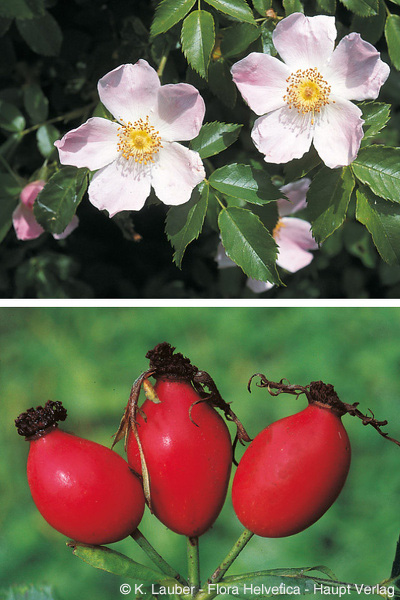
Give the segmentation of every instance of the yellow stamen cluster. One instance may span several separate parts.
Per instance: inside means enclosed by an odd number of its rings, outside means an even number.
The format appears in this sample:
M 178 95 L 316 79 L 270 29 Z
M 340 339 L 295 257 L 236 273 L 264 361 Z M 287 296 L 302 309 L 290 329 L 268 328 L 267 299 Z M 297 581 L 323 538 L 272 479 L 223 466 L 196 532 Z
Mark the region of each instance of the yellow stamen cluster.
M 314 124 L 314 119 L 315 113 L 319 113 L 322 107 L 328 104 L 331 88 L 327 82 L 325 81 L 316 67 L 303 70 L 300 69 L 290 75 L 286 80 L 288 84 L 285 94 L 283 98 L 287 103 L 290 109 L 294 106 L 300 114 L 312 113 L 311 124 Z
M 118 150 L 126 160 L 132 158 L 137 162 L 145 165 L 149 162 L 155 162 L 153 157 L 162 147 L 161 142 L 161 138 L 158 131 L 149 123 L 149 118 L 147 115 L 145 120 L 139 119 L 132 124 L 131 122 L 126 123 L 121 119 L 122 124 L 118 129 Z
M 281 228 L 283 228 L 286 226 L 282 219 L 279 219 L 274 229 L 273 230 L 272 235 L 275 240 L 277 239 L 277 236 Z

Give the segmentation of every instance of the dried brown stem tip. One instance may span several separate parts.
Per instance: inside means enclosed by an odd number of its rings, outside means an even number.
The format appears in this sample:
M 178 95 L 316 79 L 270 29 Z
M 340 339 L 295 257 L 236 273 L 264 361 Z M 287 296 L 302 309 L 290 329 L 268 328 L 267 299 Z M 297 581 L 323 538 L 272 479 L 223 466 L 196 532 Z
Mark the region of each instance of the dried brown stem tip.
M 15 424 L 19 435 L 24 436 L 28 438 L 34 436 L 40 436 L 45 430 L 57 425 L 58 421 L 64 421 L 67 416 L 67 412 L 60 401 L 47 401 L 44 407 L 40 406 L 36 408 L 31 408 L 19 415 L 15 420 Z
M 381 427 L 387 425 L 387 420 L 377 420 L 371 410 L 370 412 L 371 416 L 363 414 L 357 407 L 359 403 L 348 404 L 341 401 L 335 391 L 331 384 L 326 384 L 321 381 L 311 382 L 308 386 L 291 385 L 287 380 L 282 379 L 278 382 L 274 382 L 267 379 L 265 375 L 256 372 L 250 379 L 248 383 L 248 389 L 250 393 L 252 380 L 256 377 L 260 377 L 260 381 L 256 383 L 257 387 L 267 388 L 270 395 L 277 396 L 282 393 L 286 393 L 297 396 L 305 394 L 309 403 L 328 407 L 341 417 L 345 414 L 357 417 L 362 421 L 363 425 L 370 425 L 384 438 L 400 446 L 400 441 L 388 436 L 387 432 L 382 432 Z

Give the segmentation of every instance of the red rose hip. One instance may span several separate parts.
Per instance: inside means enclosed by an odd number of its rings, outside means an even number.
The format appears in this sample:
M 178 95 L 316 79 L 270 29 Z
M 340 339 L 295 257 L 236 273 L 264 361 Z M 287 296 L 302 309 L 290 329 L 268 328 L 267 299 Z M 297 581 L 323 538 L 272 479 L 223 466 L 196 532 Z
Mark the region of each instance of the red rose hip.
M 18 417 L 16 424 L 19 434 L 26 436 L 30 444 L 27 467 L 28 482 L 33 499 L 39 511 L 49 524 L 63 534 L 79 542 L 96 545 L 116 542 L 126 537 L 136 529 L 144 513 L 144 494 L 139 480 L 130 470 L 125 460 L 113 451 L 101 445 L 65 432 L 58 428 L 57 421 L 66 419 L 66 411 L 59 402 L 47 402 L 44 408 L 30 409 Z
M 203 401 L 192 385 L 191 379 L 197 371 L 181 354 L 172 354 L 174 348 L 165 343 L 159 345 L 147 355 L 157 381 L 154 389 L 158 398 L 158 404 L 146 399 L 139 413 L 136 418 L 138 434 L 143 450 L 149 477 L 152 510 L 161 522 L 177 533 L 192 537 L 199 536 L 209 529 L 219 514 L 226 496 L 232 463 L 232 451 L 229 431 L 224 421 L 212 406 Z M 137 473 L 142 473 L 138 444 L 131 429 L 127 444 L 127 455 L 129 464 Z
M 259 536 L 275 538 L 293 535 L 309 527 L 323 515 L 337 498 L 345 482 L 350 466 L 351 453 L 349 439 L 340 419 L 341 413 L 335 407 L 312 400 L 313 393 L 320 399 L 321 389 L 317 389 L 320 382 L 310 385 L 309 406 L 301 412 L 273 423 L 256 436 L 242 457 L 234 478 L 232 492 L 233 507 L 240 521 L 245 527 Z M 331 386 L 325 386 L 330 391 Z

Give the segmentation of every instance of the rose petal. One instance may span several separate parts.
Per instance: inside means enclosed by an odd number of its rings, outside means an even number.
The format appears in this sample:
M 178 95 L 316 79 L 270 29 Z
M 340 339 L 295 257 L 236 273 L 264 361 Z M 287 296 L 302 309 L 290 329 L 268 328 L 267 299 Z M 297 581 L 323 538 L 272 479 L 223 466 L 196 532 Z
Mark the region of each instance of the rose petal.
M 158 93 L 158 102 L 157 109 L 158 113 L 154 118 L 154 126 L 159 132 L 163 140 L 170 141 L 183 141 L 190 140 L 197 136 L 201 128 L 205 112 L 205 106 L 204 101 L 196 88 L 189 84 L 182 83 L 160 86 Z
M 67 237 L 77 228 L 79 224 L 79 220 L 77 216 L 75 215 L 74 215 L 71 221 L 67 226 L 63 232 L 59 234 L 53 234 L 53 238 L 57 240 L 61 240 L 66 238 Z
M 279 216 L 282 217 L 295 213 L 307 207 L 306 196 L 312 180 L 304 178 L 288 184 L 279 189 L 287 196 L 288 200 L 282 199 L 278 200 L 277 203 Z
M 290 70 L 284 63 L 269 55 L 254 52 L 233 65 L 231 71 L 233 79 L 245 101 L 256 114 L 261 115 L 279 108 L 286 104 L 283 98 L 286 92 L 287 83 L 286 80 L 290 74 Z
M 151 113 L 152 109 L 156 106 L 158 92 L 161 84 L 158 76 L 155 70 L 149 65 L 147 61 L 141 59 L 133 65 L 129 64 L 121 65 L 101 78 L 98 83 L 98 91 L 101 101 L 118 121 L 133 122 L 140 118 L 144 118 Z
M 315 120 L 314 145 L 320 157 L 329 168 L 334 168 L 348 165 L 356 158 L 363 135 L 362 125 L 364 122 L 361 117 L 362 114 L 360 109 L 349 101 L 334 97 L 335 104 L 331 103 L 324 108 Z
M 20 195 L 20 199 L 23 204 L 28 208 L 32 209 L 37 196 L 44 187 L 46 182 L 42 180 L 38 180 L 28 183 L 22 190 Z
M 97 170 L 111 163 L 118 156 L 117 143 L 118 139 L 117 134 L 118 124 L 102 118 L 95 117 L 91 118 L 79 127 L 68 132 L 62 139 L 55 142 L 54 144 L 58 149 L 61 164 L 79 167 L 86 167 L 92 170 Z
M 157 163 L 152 167 L 151 174 L 151 182 L 157 196 L 164 204 L 171 205 L 179 205 L 188 201 L 195 186 L 199 184 L 205 177 L 205 171 L 201 160 L 199 154 L 175 142 L 165 142 L 159 153 Z
M 362 39 L 358 33 L 351 33 L 342 39 L 335 50 L 327 67 L 326 73 L 332 88 L 332 93 L 348 100 L 376 99 L 382 86 L 388 77 L 390 70 L 389 66 L 380 59 L 380 53 L 370 44 Z
M 281 227 L 275 235 L 275 240 L 279 247 L 279 252 L 277 264 L 281 267 L 292 273 L 298 271 L 312 262 L 313 256 L 308 250 L 319 248 L 312 236 L 310 223 L 301 219 L 291 217 L 281 218 Z
M 257 293 L 262 293 L 269 290 L 275 286 L 273 284 L 269 282 L 265 282 L 249 278 L 248 278 L 246 282 L 246 286 L 254 293 L 259 294 Z
M 307 17 L 301 13 L 293 13 L 281 21 L 276 27 L 273 34 L 273 42 L 276 49 L 284 62 L 294 71 L 301 68 L 309 68 L 315 67 L 320 68 L 325 64 L 332 54 L 337 33 L 336 30 L 334 17 L 328 16 L 321 16 Z
M 300 116 L 295 110 L 284 107 L 259 118 L 255 121 L 251 136 L 258 150 L 265 155 L 265 161 L 271 163 L 285 163 L 295 158 L 299 158 L 305 154 L 310 148 L 312 137 L 311 129 L 309 126 L 309 122 L 304 116 Z
M 143 207 L 150 192 L 150 178 L 148 168 L 139 168 L 124 159 L 120 159 L 103 168 L 95 174 L 89 186 L 88 194 L 90 202 L 100 210 L 104 209 L 108 211 L 110 217 L 113 217 L 116 213 L 127 210 L 139 210 Z
M 32 209 L 21 202 L 13 213 L 13 225 L 18 239 L 23 241 L 35 239 L 41 235 L 44 231 L 44 230 L 35 219 Z

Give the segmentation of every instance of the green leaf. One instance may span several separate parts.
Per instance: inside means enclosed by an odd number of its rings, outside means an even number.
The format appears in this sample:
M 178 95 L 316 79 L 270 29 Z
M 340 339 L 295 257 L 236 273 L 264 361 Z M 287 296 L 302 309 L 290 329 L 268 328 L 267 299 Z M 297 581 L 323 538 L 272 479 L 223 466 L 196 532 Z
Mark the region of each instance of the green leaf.
M 362 116 L 365 122 L 363 126 L 364 132 L 364 137 L 361 144 L 367 145 L 371 142 L 363 142 L 377 135 L 380 131 L 389 121 L 391 105 L 383 103 L 373 102 L 364 102 L 359 104 L 359 107 L 362 111 Z
M 3 240 L 11 227 L 12 223 L 12 215 L 19 202 L 18 198 L 22 188 L 10 174 L 0 173 L 0 242 Z
M 220 59 L 211 63 L 209 67 L 208 79 L 208 83 L 211 90 L 218 98 L 222 103 L 231 108 L 235 105 L 237 96 L 237 89 L 232 79 L 229 64 L 224 59 Z
M 236 141 L 239 135 L 242 125 L 238 124 L 230 124 L 218 122 L 214 122 L 212 123 L 206 123 L 201 129 L 199 135 L 190 142 L 190 148 L 199 153 L 201 158 L 205 158 L 219 153 L 224 150 Z
M 30 19 L 44 14 L 44 0 L 1 0 L 0 5 L 0 16 L 8 18 L 15 18 Z
M 307 201 L 308 213 L 312 226 L 313 236 L 318 243 L 321 243 L 335 231 L 338 229 L 345 219 L 348 207 L 355 182 L 350 168 L 337 169 L 333 170 L 326 167 L 323 167 L 314 178 L 307 194 Z
M 95 546 L 81 545 L 76 542 L 69 542 L 67 545 L 73 548 L 73 554 L 92 566 L 99 569 L 124 577 L 130 578 L 140 582 L 147 582 L 165 584 L 171 583 L 171 585 L 177 584 L 176 581 L 159 572 L 134 561 L 126 556 L 120 553 L 103 546 Z
M 60 134 L 57 128 L 56 128 L 51 124 L 47 124 L 42 126 L 37 130 L 36 135 L 37 142 L 39 150 L 43 157 L 48 158 L 50 157 L 52 153 L 56 151 L 54 146 L 54 142 L 60 138 Z
M 178 268 L 180 268 L 186 248 L 193 240 L 197 239 L 201 232 L 207 210 L 208 203 L 209 185 L 203 182 L 193 191 L 190 201 L 180 206 L 171 207 L 168 212 L 166 220 L 166 234 L 175 251 L 173 259 Z
M 7 173 L 0 173 L 0 198 L 9 197 L 18 197 L 22 189 L 22 185 L 16 181 L 16 179 L 11 175 Z
M 227 577 L 221 580 L 220 586 L 230 586 L 233 591 L 231 594 L 237 597 L 250 599 L 271 597 L 276 595 L 280 595 L 279 589 L 282 585 L 285 589 L 298 587 L 300 594 L 305 595 L 310 593 L 314 594 L 314 584 L 321 585 L 334 591 L 340 584 L 331 570 L 323 566 L 311 567 L 291 569 L 275 569 Z M 329 579 L 315 578 L 307 574 L 313 571 L 318 571 L 328 575 Z M 330 592 L 336 595 L 338 592 Z
M 303 5 L 300 0 L 283 0 L 283 6 L 285 10 L 285 15 L 287 16 L 293 13 L 298 12 L 304 13 L 304 9 Z
M 191 9 L 195 3 L 195 0 L 162 0 L 157 6 L 154 19 L 151 28 L 151 35 L 154 36 L 158 35 L 167 31 L 186 16 L 186 15 Z
M 239 23 L 219 31 L 222 36 L 221 46 L 220 47 L 222 55 L 226 58 L 232 57 L 242 53 L 248 48 L 250 44 L 260 37 L 261 33 L 261 28 L 256 25 L 252 25 L 247 23 Z
M 38 84 L 29 84 L 24 89 L 24 105 L 27 112 L 31 118 L 33 123 L 36 124 L 40 123 L 46 120 L 48 115 L 48 100 Z
M 25 127 L 26 122 L 22 114 L 15 106 L 0 99 L 0 128 L 4 129 L 11 132 L 16 133 L 22 131 Z
M 218 220 L 222 243 L 229 258 L 242 268 L 248 277 L 261 281 L 268 281 L 279 285 L 281 282 L 276 269 L 277 246 L 272 236 L 263 225 L 258 217 L 248 210 L 235 207 L 228 207 L 220 212 Z
M 377 145 L 373 145 L 361 150 L 352 165 L 353 172 L 358 179 L 369 186 L 375 194 L 393 202 L 400 202 L 400 148 L 394 148 Z
M 265 17 L 266 16 L 266 12 L 272 8 L 272 0 L 252 0 L 253 5 L 255 10 L 263 17 Z
M 386 201 L 372 193 L 367 187 L 361 186 L 357 191 L 357 198 L 356 217 L 358 221 L 365 225 L 372 236 L 375 245 L 383 260 L 392 265 L 396 265 L 400 264 L 400 206 Z
M 206 79 L 211 55 L 215 42 L 214 19 L 210 13 L 202 10 L 196 10 L 191 13 L 185 18 L 182 28 L 181 37 L 182 49 L 187 60 L 193 69 Z
M 62 32 L 58 24 L 50 13 L 46 12 L 43 16 L 35 18 L 30 20 L 26 19 L 17 19 L 16 22 L 18 30 L 22 37 L 31 49 L 38 54 L 46 56 L 57 56 L 60 50 L 62 41 Z
M 364 266 L 368 268 L 372 268 L 376 267 L 378 256 L 377 252 L 372 240 L 371 236 L 366 228 L 361 223 L 354 221 L 348 221 L 343 231 L 343 240 L 345 249 L 352 255 L 360 259 Z
M 93 117 L 97 117 L 104 118 L 109 120 L 113 120 L 114 118 L 112 114 L 106 108 L 101 102 L 98 102 L 92 114 Z
M 255 24 L 254 18 L 252 12 L 250 8 L 245 0 L 206 0 L 207 3 L 217 10 L 231 17 L 240 21 Z
M 287 178 L 289 181 L 293 181 L 299 179 L 303 177 L 313 169 L 320 164 L 321 160 L 313 146 L 308 153 L 304 154 L 300 159 L 295 159 L 291 161 L 284 166 L 284 170 Z
M 4 17 L 0 17 L 0 37 L 1 37 L 7 32 L 10 27 L 13 20 L 14 19 Z
M 392 579 L 400 577 L 400 536 L 397 542 L 395 554 L 392 566 L 390 578 Z
M 80 202 L 87 188 L 87 169 L 78 169 L 75 167 L 64 167 L 52 176 L 38 196 L 34 205 L 34 213 L 37 220 L 42 227 L 47 231 L 53 234 L 59 234 L 63 232 L 72 219 Z
M 366 17 L 378 15 L 379 11 L 379 0 L 341 0 L 342 4 L 349 10 L 354 13 L 358 15 Z
M 336 0 L 317 0 L 316 5 L 318 14 L 319 13 L 325 13 L 329 15 L 334 15 L 336 11 Z
M 268 54 L 272 56 L 276 56 L 277 52 L 273 43 L 273 31 L 275 30 L 275 26 L 274 22 L 270 20 L 266 20 L 262 25 L 261 30 L 261 37 L 262 49 L 263 53 Z
M 369 17 L 361 17 L 357 15 L 353 15 L 351 26 L 351 31 L 355 31 L 361 34 L 362 38 L 372 44 L 376 44 L 383 34 L 386 17 L 386 6 L 384 1 L 379 1 L 379 5 L 378 9 L 379 11 L 378 15 Z
M 19 144 L 20 144 L 24 137 L 21 133 L 13 133 L 8 137 L 4 143 L 0 145 L 0 156 L 8 160 L 14 155 Z M 0 104 L 0 116 L 1 114 L 1 102 Z M 0 128 L 1 126 L 1 115 L 0 117 Z
M 389 55 L 392 62 L 394 66 L 397 70 L 400 70 L 400 16 L 392 14 L 388 16 L 386 20 L 385 31 L 385 35 L 388 47 Z
M 212 187 L 226 195 L 235 197 L 248 202 L 260 205 L 282 198 L 283 195 L 267 175 L 265 171 L 257 169 L 247 165 L 233 163 L 220 168 L 213 172 L 209 178 L 209 182 Z

